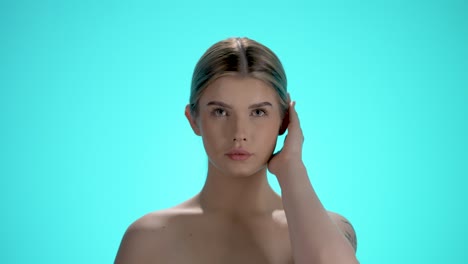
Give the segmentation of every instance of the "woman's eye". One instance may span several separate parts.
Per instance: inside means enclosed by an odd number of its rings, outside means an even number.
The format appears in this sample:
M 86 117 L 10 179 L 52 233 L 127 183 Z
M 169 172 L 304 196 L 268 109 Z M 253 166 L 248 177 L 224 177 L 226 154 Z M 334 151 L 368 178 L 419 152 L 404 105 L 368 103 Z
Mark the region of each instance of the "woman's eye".
M 223 109 L 217 108 L 219 109 L 214 109 L 213 112 L 214 115 L 217 116 L 226 116 L 227 114 L 225 110 Z
M 253 116 L 265 116 L 266 114 L 266 112 L 264 110 L 260 109 L 255 109 L 252 113 Z

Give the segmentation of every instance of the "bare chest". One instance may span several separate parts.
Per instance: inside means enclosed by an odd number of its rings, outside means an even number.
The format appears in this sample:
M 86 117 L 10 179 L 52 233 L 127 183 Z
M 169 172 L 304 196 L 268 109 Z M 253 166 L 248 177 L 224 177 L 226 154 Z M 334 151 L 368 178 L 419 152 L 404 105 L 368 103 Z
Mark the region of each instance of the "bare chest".
M 199 225 L 187 226 L 182 229 L 172 242 L 174 245 L 171 259 L 174 259 L 174 263 L 178 263 L 229 264 L 288 264 L 292 263 L 292 258 L 290 242 L 287 227 L 270 222 L 261 222 L 249 225 L 229 224 L 225 224 Z

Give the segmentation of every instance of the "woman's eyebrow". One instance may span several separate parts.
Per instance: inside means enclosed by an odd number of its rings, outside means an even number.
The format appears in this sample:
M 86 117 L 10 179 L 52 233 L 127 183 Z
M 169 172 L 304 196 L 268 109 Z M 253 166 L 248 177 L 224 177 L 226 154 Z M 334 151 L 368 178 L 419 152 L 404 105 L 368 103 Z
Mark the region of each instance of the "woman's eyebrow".
M 216 106 L 220 106 L 225 108 L 232 109 L 232 106 L 229 105 L 223 102 L 219 101 L 211 101 L 207 103 L 207 106 L 216 105 Z M 249 109 L 258 108 L 266 106 L 268 106 L 272 107 L 272 105 L 270 102 L 266 101 L 264 102 L 256 103 L 249 106 Z
M 249 105 L 249 109 L 256 108 L 265 107 L 263 106 L 268 106 L 272 107 L 272 104 L 269 102 L 266 101 L 264 102 L 253 104 L 250 106 Z
M 217 101 L 211 101 L 207 103 L 207 106 L 214 105 L 215 105 L 231 109 L 232 107 L 229 105 L 223 102 Z

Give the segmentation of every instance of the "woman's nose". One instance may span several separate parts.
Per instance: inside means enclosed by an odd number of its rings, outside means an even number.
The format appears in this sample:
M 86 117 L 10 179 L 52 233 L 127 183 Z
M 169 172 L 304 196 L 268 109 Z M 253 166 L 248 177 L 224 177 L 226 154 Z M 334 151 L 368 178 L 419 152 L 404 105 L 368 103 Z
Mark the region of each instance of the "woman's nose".
M 247 134 L 248 124 L 248 120 L 244 120 L 243 118 L 235 118 L 237 119 L 233 120 L 233 129 L 232 131 L 234 132 L 233 137 L 233 141 L 238 142 L 243 141 L 247 141 Z

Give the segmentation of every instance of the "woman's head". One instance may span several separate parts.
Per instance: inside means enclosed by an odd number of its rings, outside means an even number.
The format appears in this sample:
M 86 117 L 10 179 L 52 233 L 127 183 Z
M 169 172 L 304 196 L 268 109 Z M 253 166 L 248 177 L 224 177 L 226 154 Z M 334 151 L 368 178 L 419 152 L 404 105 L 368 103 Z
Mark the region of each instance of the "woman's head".
M 271 86 L 277 93 L 283 116 L 288 107 L 287 80 L 282 64 L 276 55 L 267 47 L 253 40 L 246 38 L 229 38 L 218 42 L 213 45 L 205 52 L 196 65 L 192 78 L 190 100 L 190 111 L 193 116 L 197 116 L 200 97 L 207 86 L 217 79 L 223 76 L 233 75 L 244 77 L 252 77 L 260 80 Z
M 248 176 L 264 169 L 275 148 L 277 137 L 285 131 L 288 119 L 284 117 L 288 108 L 289 100 L 286 88 L 286 78 L 283 67 L 274 53 L 266 47 L 252 40 L 245 38 L 231 38 L 219 42 L 209 48 L 196 65 L 193 77 L 190 103 L 186 107 L 185 113 L 194 132 L 202 138 L 211 166 L 226 174 Z M 237 155 L 246 152 L 247 156 Z

